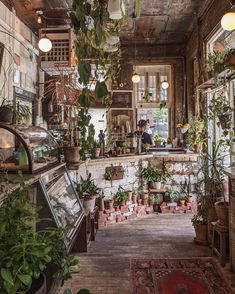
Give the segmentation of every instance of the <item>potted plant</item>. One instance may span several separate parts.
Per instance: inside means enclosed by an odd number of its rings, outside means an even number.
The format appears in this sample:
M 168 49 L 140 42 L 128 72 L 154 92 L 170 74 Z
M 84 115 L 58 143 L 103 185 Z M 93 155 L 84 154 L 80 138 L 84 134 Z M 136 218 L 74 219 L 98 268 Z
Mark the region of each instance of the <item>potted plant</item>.
M 4 190 L 4 197 L 1 203 L 0 210 L 0 288 L 2 293 L 14 294 L 19 293 L 41 293 L 45 294 L 48 293 L 46 289 L 46 280 L 43 273 L 48 265 L 54 265 L 56 269 L 56 276 L 63 280 L 67 279 L 71 277 L 70 267 L 75 265 L 79 262 L 67 252 L 65 248 L 65 238 L 62 229 L 52 228 L 45 229 L 44 231 L 36 231 L 36 225 L 40 220 L 38 214 L 39 208 L 28 200 L 28 189 L 23 181 L 19 187 L 8 194 L 9 188 Z
M 94 140 L 93 145 L 91 150 L 92 158 L 98 158 L 100 156 L 101 146 L 100 142 L 98 140 Z
M 13 123 L 15 124 L 24 123 L 28 122 L 31 116 L 30 106 L 21 104 L 17 105 L 14 105 L 13 101 L 8 101 L 5 99 L 3 99 L 1 104 L 0 107 L 0 121 L 6 123 L 12 124 Z
M 108 198 L 104 200 L 105 209 L 109 210 L 113 209 L 114 201 L 112 198 Z
M 205 124 L 204 120 L 198 117 L 195 117 L 192 121 L 190 126 L 188 136 L 189 146 L 193 148 L 194 148 L 195 152 L 200 154 L 206 144 L 208 138 L 207 137 Z
M 124 190 L 120 185 L 118 189 L 118 190 L 115 195 L 114 197 L 115 201 L 118 205 L 125 205 L 129 198 L 128 193 L 129 192 L 124 191 Z
M 100 192 L 100 188 L 95 184 L 93 179 L 91 179 L 91 173 L 89 173 L 85 179 L 81 176 L 80 177 L 80 182 L 78 183 L 76 183 L 76 190 L 79 196 L 79 198 L 83 200 L 83 206 L 86 211 L 93 211 L 95 206 L 96 197 L 99 193 Z
M 157 189 L 160 189 L 161 187 L 161 175 L 160 171 L 157 167 L 148 165 L 148 167 L 143 169 L 141 173 L 141 174 L 143 178 L 147 183 L 149 185 L 155 186 L 155 183 L 157 183 L 156 186 Z
M 199 212 L 193 216 L 191 220 L 192 223 L 195 230 L 195 232 L 196 236 L 194 240 L 199 243 L 203 243 L 203 244 L 207 242 L 207 219 L 204 215 Z
M 122 143 L 123 151 L 124 149 L 124 154 L 130 154 L 130 149 L 131 151 L 130 146 L 131 148 L 131 143 L 128 141 L 126 141 Z
M 178 202 L 180 195 L 181 194 L 177 191 L 169 188 L 167 188 L 165 194 L 165 201 L 168 202 Z
M 152 206 L 157 202 L 157 196 L 153 194 L 152 194 L 150 195 L 149 196 L 149 205 Z
M 155 142 L 155 146 L 157 147 L 161 147 L 162 142 L 163 138 L 161 135 L 157 134 L 153 136 L 153 141 Z

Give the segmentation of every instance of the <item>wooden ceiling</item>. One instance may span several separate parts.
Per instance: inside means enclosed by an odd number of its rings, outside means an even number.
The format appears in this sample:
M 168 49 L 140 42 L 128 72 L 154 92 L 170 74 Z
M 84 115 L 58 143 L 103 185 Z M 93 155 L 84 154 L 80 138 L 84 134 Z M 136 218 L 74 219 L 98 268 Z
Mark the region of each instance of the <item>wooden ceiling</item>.
M 134 42 L 134 39 L 137 43 L 168 44 L 172 44 L 185 43 L 193 29 L 199 10 L 212 0 L 143 0 L 141 15 L 138 19 L 134 19 L 134 0 L 124 0 L 126 9 L 126 21 L 122 28 L 121 39 L 123 44 L 129 44 Z M 69 24 L 69 11 L 71 8 L 73 0 L 0 0 L 9 6 L 14 7 L 17 14 L 24 22 L 27 25 L 36 33 L 40 25 L 37 24 L 37 16 L 36 11 L 40 10 L 44 11 L 44 23 L 41 27 L 45 27 L 45 22 L 48 27 L 54 27 Z

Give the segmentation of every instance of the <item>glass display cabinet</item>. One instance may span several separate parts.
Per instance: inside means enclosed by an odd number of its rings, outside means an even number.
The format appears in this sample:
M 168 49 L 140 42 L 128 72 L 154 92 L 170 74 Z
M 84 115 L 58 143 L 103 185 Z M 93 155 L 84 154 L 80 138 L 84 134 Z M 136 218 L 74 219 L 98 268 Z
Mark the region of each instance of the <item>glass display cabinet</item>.
M 44 129 L 40 127 L 30 126 L 24 126 L 22 125 L 16 126 L 0 123 L 0 168 L 5 169 L 9 172 L 18 172 L 19 170 L 25 173 L 33 174 L 46 170 L 59 163 L 59 153 L 58 144 L 50 133 Z

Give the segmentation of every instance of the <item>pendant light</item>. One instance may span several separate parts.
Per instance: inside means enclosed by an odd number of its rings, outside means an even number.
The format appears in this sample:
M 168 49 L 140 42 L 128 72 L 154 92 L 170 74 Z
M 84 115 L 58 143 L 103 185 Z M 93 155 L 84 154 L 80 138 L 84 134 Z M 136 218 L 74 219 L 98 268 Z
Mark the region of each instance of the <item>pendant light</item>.
M 40 39 L 38 43 L 38 46 L 41 51 L 45 53 L 49 52 L 52 48 L 52 43 L 50 39 L 49 39 L 46 35 Z
M 168 79 L 164 79 L 164 80 L 161 84 L 162 89 L 166 90 L 167 89 L 169 88 L 169 84 L 167 80 Z M 164 74 L 166 77 L 167 75 L 166 70 Z
M 132 81 L 135 85 L 136 84 L 140 82 L 140 77 L 136 71 L 134 71 L 132 77 Z M 136 22 L 136 18 L 134 18 L 134 39 L 135 41 L 134 46 L 135 44 L 134 48 L 135 52 L 134 53 L 134 66 L 136 63 L 136 40 L 135 36 Z
M 229 31 L 233 31 L 235 28 L 235 5 L 232 5 L 231 1 L 230 4 L 231 2 L 231 7 L 229 11 L 226 13 L 224 15 L 221 20 L 221 25 L 224 30 Z

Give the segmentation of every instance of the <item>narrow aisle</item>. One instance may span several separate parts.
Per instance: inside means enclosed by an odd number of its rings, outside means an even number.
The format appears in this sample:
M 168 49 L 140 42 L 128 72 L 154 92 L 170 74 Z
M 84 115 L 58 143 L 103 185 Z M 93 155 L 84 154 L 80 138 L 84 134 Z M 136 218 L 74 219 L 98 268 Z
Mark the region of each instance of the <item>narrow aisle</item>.
M 145 217 L 135 219 L 109 226 L 107 229 L 99 230 L 96 236 L 96 241 L 91 243 L 87 253 L 79 254 L 78 258 L 80 262 L 80 269 L 79 273 L 74 273 L 72 280 L 67 281 L 63 288 L 71 288 L 74 292 L 82 288 L 86 288 L 90 290 L 92 294 L 126 294 L 131 293 L 130 268 L 130 258 L 154 258 L 201 257 L 206 257 L 211 256 L 211 251 L 209 247 L 195 245 L 193 241 L 194 235 L 194 231 L 191 222 L 191 215 L 186 214 L 178 215 L 159 215 L 153 214 Z M 61 289 L 56 292 L 60 294 L 64 291 Z

